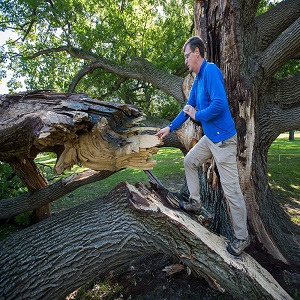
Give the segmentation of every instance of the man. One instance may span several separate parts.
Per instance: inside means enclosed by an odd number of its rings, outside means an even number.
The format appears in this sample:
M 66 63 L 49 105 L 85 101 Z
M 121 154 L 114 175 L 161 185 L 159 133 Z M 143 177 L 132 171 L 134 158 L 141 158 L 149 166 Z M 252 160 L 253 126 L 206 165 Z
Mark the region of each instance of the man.
M 189 71 L 197 74 L 192 87 L 187 104 L 172 122 L 164 128 L 159 130 L 156 134 L 161 140 L 171 132 L 175 130 L 183 124 L 189 117 L 202 124 L 204 135 L 200 140 L 188 153 L 184 159 L 184 166 L 187 183 L 190 194 L 190 198 L 188 202 L 181 202 L 180 205 L 185 211 L 196 213 L 201 209 L 200 187 L 198 175 L 198 168 L 210 158 L 214 156 L 218 170 L 222 187 L 230 208 L 231 217 L 235 238 L 232 242 L 228 244 L 227 249 L 233 255 L 240 255 L 242 252 L 250 243 L 247 227 L 247 215 L 245 202 L 240 188 L 236 157 L 236 131 L 234 122 L 231 115 L 224 86 L 224 80 L 221 71 L 215 64 L 207 62 L 204 58 L 204 42 L 198 37 L 191 37 L 185 44 L 183 48 L 185 63 L 188 67 Z

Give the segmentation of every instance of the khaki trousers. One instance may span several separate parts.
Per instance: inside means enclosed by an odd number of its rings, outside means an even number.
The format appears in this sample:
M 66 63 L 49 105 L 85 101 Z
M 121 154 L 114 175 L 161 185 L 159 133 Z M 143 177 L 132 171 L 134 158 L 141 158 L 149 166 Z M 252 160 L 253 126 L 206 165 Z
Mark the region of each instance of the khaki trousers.
M 239 239 L 246 239 L 248 235 L 247 226 L 247 216 L 246 207 L 243 195 L 240 188 L 239 180 L 236 157 L 237 152 L 236 143 L 236 135 L 224 141 L 217 143 L 213 143 L 205 134 L 200 140 L 187 154 L 184 159 L 184 165 L 187 183 L 190 194 L 190 198 L 200 201 L 201 200 L 200 193 L 200 187 L 198 175 L 198 170 L 200 166 L 213 156 L 215 160 L 220 177 L 221 184 L 225 195 L 229 205 L 231 216 L 232 225 L 234 230 L 235 237 Z

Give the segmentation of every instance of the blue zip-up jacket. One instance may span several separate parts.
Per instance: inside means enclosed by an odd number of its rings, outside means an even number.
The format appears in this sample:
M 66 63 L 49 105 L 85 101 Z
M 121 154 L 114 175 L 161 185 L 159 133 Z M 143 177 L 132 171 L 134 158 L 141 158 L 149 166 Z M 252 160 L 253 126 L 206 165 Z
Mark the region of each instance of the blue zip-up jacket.
M 236 134 L 236 129 L 230 110 L 224 86 L 224 81 L 221 70 L 213 63 L 209 63 L 205 60 L 204 60 L 197 75 L 196 76 L 186 105 L 192 105 L 197 110 L 195 116 L 196 122 L 201 122 L 204 133 L 212 142 L 219 142 L 228 139 Z M 182 125 L 190 116 L 184 114 L 183 110 L 182 110 L 173 121 L 168 125 L 172 132 Z

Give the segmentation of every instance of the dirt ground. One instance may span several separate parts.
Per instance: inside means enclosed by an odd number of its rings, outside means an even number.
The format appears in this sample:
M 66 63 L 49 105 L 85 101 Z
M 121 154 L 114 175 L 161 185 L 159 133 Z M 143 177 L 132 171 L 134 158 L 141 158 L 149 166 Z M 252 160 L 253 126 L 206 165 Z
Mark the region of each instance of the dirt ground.
M 163 254 L 158 256 L 143 256 L 139 259 L 129 263 L 125 266 L 112 272 L 106 278 L 100 278 L 88 286 L 77 291 L 68 297 L 66 300 L 74 300 L 103 299 L 108 300 L 117 299 L 162 300 L 164 299 L 169 300 L 198 300 L 210 300 L 215 299 L 232 300 L 234 298 L 228 294 L 219 292 L 211 288 L 205 280 L 197 278 L 188 272 L 187 268 L 182 265 L 183 269 L 173 275 L 169 275 L 164 271 L 165 267 L 179 264 L 171 258 Z
M 170 275 L 165 271 L 165 267 L 173 265 L 177 266 L 181 262 L 176 261 L 164 254 L 152 256 L 143 256 L 136 260 L 130 262 L 118 269 L 110 272 L 106 277 L 99 278 L 69 296 L 66 300 L 84 300 L 97 299 L 110 300 L 123 299 L 154 300 L 214 300 L 218 299 L 227 300 L 235 299 L 227 292 L 222 293 L 215 290 L 202 278 L 198 278 L 188 272 L 188 269 L 181 265 L 182 269 L 174 274 Z M 269 256 L 262 252 L 256 253 L 260 251 L 250 246 L 247 252 L 258 257 L 258 261 L 267 269 L 284 289 L 296 300 L 300 299 L 299 295 L 300 287 L 300 273 L 292 269 L 287 270 L 285 266 L 278 262 L 272 261 Z

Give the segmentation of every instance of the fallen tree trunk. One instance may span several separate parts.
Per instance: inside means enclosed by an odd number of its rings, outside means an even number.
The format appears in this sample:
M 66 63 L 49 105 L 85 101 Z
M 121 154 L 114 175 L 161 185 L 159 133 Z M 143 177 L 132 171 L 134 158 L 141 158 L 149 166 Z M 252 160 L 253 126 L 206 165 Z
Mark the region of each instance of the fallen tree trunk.
M 202 225 L 190 218 L 190 216 L 167 203 L 163 203 L 165 197 L 161 197 L 152 189 L 141 184 L 136 187 L 122 183 L 107 196 L 63 212 L 9 237 L 0 243 L 0 253 L 1 257 L 0 266 L 0 298 L 7 299 L 62 299 L 77 288 L 97 275 L 105 274 L 128 260 L 143 254 L 166 253 L 176 257 L 186 265 L 196 274 L 205 278 L 212 286 L 220 291 L 227 291 L 237 299 L 256 299 L 292 299 L 280 286 L 271 275 L 246 253 L 237 258 L 230 255 L 226 250 L 226 239 L 210 232 Z

